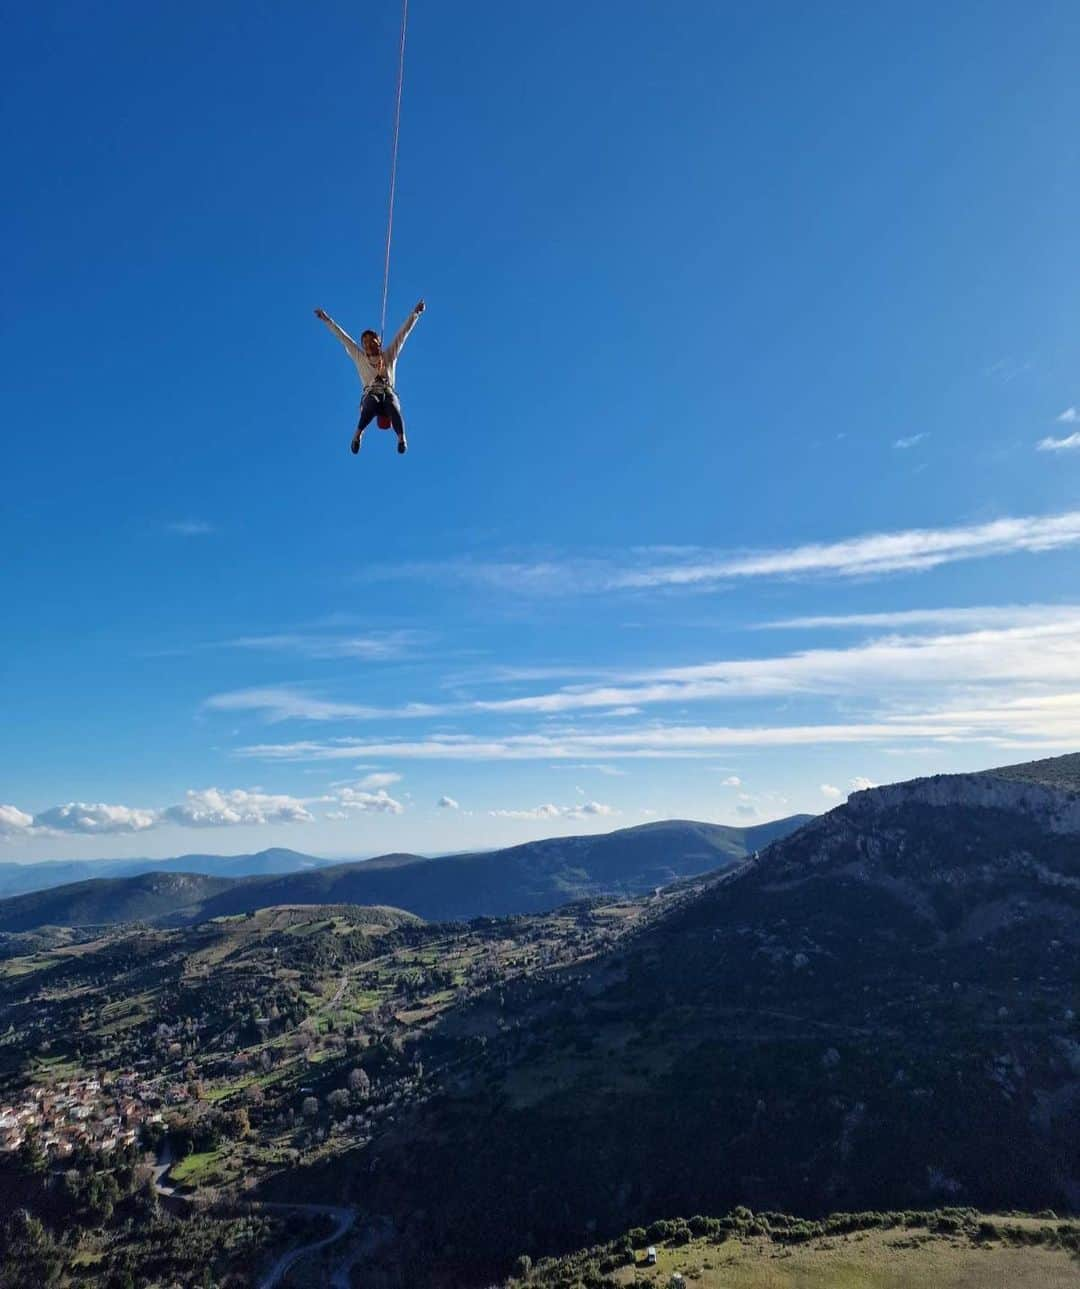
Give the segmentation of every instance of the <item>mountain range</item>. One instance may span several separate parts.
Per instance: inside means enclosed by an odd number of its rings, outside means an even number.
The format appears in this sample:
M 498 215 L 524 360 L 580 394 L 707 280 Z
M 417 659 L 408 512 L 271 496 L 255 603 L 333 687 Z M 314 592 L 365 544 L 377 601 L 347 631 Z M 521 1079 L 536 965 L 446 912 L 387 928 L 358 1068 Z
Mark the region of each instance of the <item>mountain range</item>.
M 583 898 L 642 894 L 679 879 L 728 866 L 800 827 L 812 816 L 799 815 L 747 828 L 683 821 L 662 821 L 600 835 L 546 839 L 496 851 L 453 855 L 434 859 L 401 853 L 353 863 L 329 864 L 313 859 L 307 866 L 261 876 L 229 877 L 216 871 L 176 871 L 177 860 L 135 876 L 93 879 L 26 893 L 0 901 L 0 932 L 23 932 L 44 926 L 106 925 L 135 920 L 181 925 L 286 904 L 350 904 L 395 906 L 434 921 L 540 912 Z M 311 859 L 293 852 L 263 852 L 269 864 Z M 231 862 L 250 863 L 263 857 L 246 855 Z
M 443 1085 L 360 1154 L 348 1182 L 310 1170 L 310 1193 L 346 1192 L 366 1210 L 395 1215 L 415 1251 L 436 1250 L 444 1284 L 477 1283 L 523 1252 L 534 1257 L 662 1217 L 725 1212 L 738 1205 L 818 1216 L 829 1211 L 971 1205 L 990 1211 L 1080 1207 L 1080 755 L 977 774 L 938 776 L 865 791 L 695 890 L 642 930 L 588 964 L 509 986 L 448 1018 L 428 1040 L 424 1065 L 446 1061 Z M 454 1055 L 471 1042 L 477 1063 L 466 1076 Z
M 0 899 L 24 893 L 100 878 L 121 878 L 154 873 L 196 873 L 211 876 L 232 877 L 279 874 L 327 866 L 335 862 L 285 848 L 270 848 L 256 853 L 225 856 L 210 854 L 188 854 L 162 860 L 144 859 L 61 860 L 32 863 L 9 862 L 0 864 Z

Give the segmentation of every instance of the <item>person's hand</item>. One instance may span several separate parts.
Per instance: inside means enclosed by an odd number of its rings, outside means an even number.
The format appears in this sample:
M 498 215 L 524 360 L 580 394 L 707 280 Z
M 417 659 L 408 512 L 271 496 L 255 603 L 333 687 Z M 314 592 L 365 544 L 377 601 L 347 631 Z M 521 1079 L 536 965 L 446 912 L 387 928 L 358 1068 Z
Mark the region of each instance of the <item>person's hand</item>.
M 415 307 L 414 312 L 418 315 L 422 314 L 426 308 L 426 304 L 424 300 L 420 299 Z
M 316 308 L 314 311 L 316 317 L 323 321 L 328 321 L 328 316 L 324 310 L 320 308 Z

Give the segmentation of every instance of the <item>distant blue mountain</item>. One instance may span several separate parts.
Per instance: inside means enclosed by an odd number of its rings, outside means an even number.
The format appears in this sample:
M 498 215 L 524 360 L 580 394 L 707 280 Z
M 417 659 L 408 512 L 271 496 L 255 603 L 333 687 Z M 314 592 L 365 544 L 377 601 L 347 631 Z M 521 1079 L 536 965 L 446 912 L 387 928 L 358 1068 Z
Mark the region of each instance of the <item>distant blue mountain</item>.
M 256 853 L 231 856 L 189 854 L 167 859 L 82 860 L 0 864 L 0 899 L 16 895 L 94 879 L 133 877 L 144 874 L 183 872 L 222 877 L 273 876 L 318 868 L 337 862 L 316 857 L 285 848 L 270 848 Z
M 222 860 L 212 856 L 189 856 L 145 866 L 137 876 L 108 877 L 96 871 L 95 878 L 0 899 L 0 931 L 21 932 L 44 926 L 102 925 L 135 919 L 182 924 L 274 906 L 298 904 L 392 905 L 433 921 L 540 912 L 583 898 L 639 895 L 683 879 L 728 867 L 804 825 L 810 816 L 801 815 L 747 828 L 675 820 L 655 822 L 606 834 L 545 839 L 502 850 L 433 858 L 397 853 L 359 862 L 332 864 L 287 851 Z M 267 862 L 264 856 L 287 856 L 285 871 L 266 869 L 242 875 L 221 865 Z

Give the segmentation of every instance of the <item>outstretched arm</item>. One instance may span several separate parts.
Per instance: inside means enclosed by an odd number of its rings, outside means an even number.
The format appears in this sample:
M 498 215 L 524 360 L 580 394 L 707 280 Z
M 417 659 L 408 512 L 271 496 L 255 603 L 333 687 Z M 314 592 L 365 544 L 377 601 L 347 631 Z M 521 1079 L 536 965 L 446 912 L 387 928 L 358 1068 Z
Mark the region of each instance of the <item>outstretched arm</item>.
M 387 361 L 392 363 L 396 358 L 420 316 L 425 310 L 426 306 L 425 301 L 421 299 L 393 339 L 386 351 Z
M 315 314 L 328 328 L 342 344 L 351 357 L 355 360 L 357 355 L 360 351 L 358 346 L 351 336 L 346 332 L 322 309 L 316 308 Z

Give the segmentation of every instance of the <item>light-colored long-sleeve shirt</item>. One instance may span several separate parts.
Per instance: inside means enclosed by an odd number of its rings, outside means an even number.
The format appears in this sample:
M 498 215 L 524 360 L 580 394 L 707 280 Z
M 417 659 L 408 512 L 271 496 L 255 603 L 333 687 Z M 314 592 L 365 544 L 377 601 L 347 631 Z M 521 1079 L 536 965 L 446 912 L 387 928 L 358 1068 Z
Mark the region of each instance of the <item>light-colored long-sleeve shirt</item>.
M 387 347 L 374 357 L 369 356 L 358 343 L 331 318 L 327 317 L 322 320 L 343 345 L 357 369 L 365 393 L 377 382 L 394 387 L 396 361 L 405 342 L 420 316 L 414 309 Z

